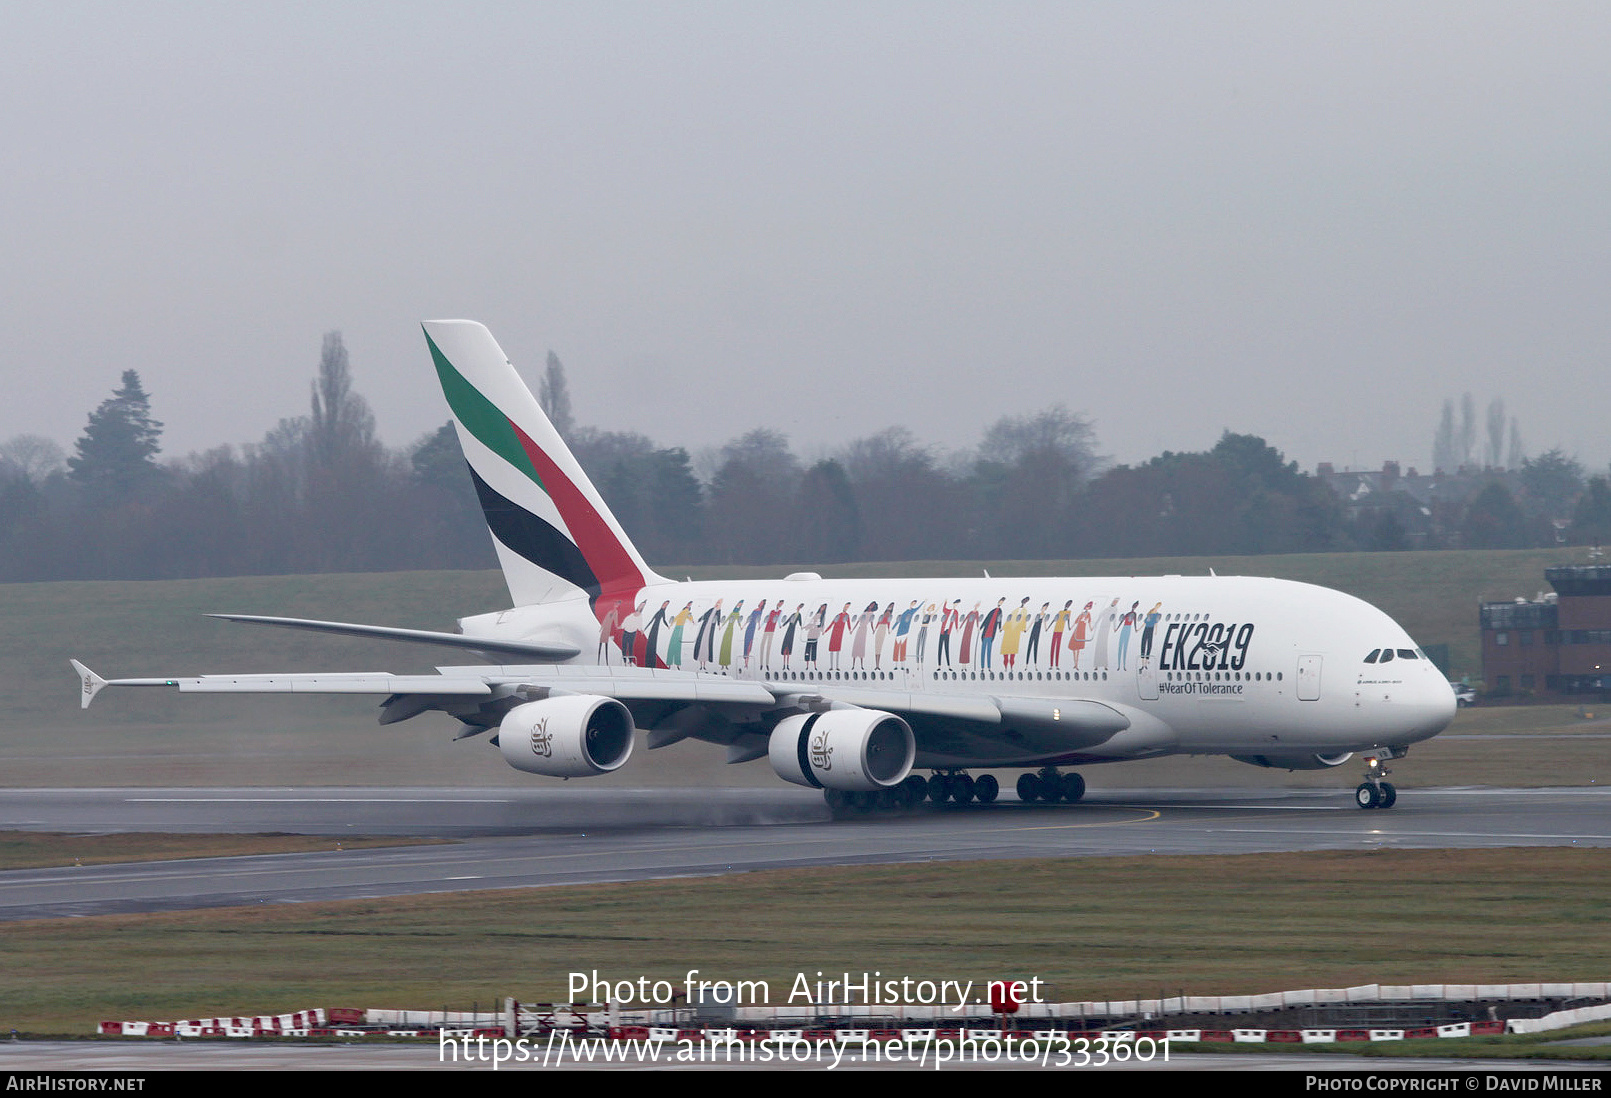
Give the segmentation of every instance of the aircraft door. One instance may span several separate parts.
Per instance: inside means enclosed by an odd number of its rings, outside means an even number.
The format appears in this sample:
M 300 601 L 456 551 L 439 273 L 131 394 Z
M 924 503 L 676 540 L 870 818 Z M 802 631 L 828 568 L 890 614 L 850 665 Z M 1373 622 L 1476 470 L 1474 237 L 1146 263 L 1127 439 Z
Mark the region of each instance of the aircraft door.
M 1137 684 L 1139 696 L 1142 700 L 1156 700 L 1160 697 L 1156 671 L 1155 673 L 1149 662 L 1144 661 L 1137 672 Z
M 1322 664 L 1322 657 L 1318 655 L 1303 655 L 1298 658 L 1296 692 L 1298 701 L 1314 701 L 1320 698 Z

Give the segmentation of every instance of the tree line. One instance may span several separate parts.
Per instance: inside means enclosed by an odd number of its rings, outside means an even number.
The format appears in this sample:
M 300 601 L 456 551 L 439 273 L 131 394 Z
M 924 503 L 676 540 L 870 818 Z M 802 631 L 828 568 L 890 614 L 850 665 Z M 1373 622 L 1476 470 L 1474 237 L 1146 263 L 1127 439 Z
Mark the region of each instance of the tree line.
M 1598 541 L 1611 529 L 1611 487 L 1556 451 L 1471 487 L 1463 499 L 1425 507 L 1402 493 L 1383 492 L 1366 507 L 1347 499 L 1256 436 L 1227 433 L 1209 451 L 1164 453 L 1134 466 L 1106 464 L 1089 421 L 1061 406 L 995 421 L 970 451 L 942 453 L 899 426 L 856 440 L 826 456 L 805 460 L 774 430 L 756 427 L 696 461 L 681 447 L 662 447 L 644 435 L 576 425 L 561 363 L 551 353 L 538 391 L 543 405 L 622 524 L 652 564 L 816 565 L 858 560 L 1035 559 L 1232 554 Z M 368 405 L 353 388 L 349 357 L 338 332 L 325 339 L 306 414 L 284 419 L 260 441 L 160 461 L 162 427 L 134 370 L 91 414 L 70 455 L 48 440 L 24 434 L 0 445 L 0 580 L 119 579 L 492 567 L 496 561 L 451 424 L 395 450 L 380 443 Z

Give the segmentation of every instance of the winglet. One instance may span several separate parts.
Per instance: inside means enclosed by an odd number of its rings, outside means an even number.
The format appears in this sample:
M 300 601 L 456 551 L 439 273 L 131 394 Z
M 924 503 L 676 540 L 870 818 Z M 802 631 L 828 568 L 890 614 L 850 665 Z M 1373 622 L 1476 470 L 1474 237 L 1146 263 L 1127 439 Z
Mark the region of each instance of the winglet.
M 87 709 L 100 690 L 109 682 L 75 659 L 69 661 L 79 676 L 81 683 L 81 709 Z

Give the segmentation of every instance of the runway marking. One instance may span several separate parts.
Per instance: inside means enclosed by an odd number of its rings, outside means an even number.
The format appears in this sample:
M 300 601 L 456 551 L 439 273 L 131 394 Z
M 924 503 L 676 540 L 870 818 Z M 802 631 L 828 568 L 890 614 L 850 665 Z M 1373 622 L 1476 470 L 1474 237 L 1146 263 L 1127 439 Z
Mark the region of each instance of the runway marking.
M 972 832 L 974 834 L 993 834 L 1023 831 L 1059 830 L 1129 825 L 1150 822 L 1161 818 L 1162 812 L 1158 810 L 1144 809 L 1137 806 L 1122 806 L 1145 814 L 1138 819 L 1050 825 L 1012 827 L 1008 828 L 988 829 Z M 1119 806 L 1102 806 L 1106 807 L 1121 807 Z
M 1390 831 L 1372 829 L 1369 834 L 1389 838 L 1456 838 L 1497 840 L 1564 840 L 1576 842 L 1611 842 L 1611 835 L 1601 834 L 1546 834 L 1491 832 L 1434 832 L 1414 830 Z M 1360 833 L 1350 833 L 1323 831 L 1305 831 L 1293 832 L 1288 828 L 1279 833 L 1286 834 L 1324 835 L 1338 837 L 1357 837 Z M 1271 830 L 1248 828 L 1244 829 L 1214 828 L 1213 833 L 1271 834 Z
M 156 805 L 208 805 L 212 803 L 225 803 L 229 805 L 512 805 L 512 799 L 471 799 L 467 797 L 126 797 L 123 803 L 152 803 Z
M 1255 805 L 1233 804 L 1186 804 L 1166 804 L 1166 809 L 1217 810 L 1234 811 L 1322 811 L 1327 812 L 1342 811 L 1351 806 L 1341 805 Z M 1142 810 L 1142 806 L 1137 805 L 1115 806 L 1108 807 L 1124 807 Z

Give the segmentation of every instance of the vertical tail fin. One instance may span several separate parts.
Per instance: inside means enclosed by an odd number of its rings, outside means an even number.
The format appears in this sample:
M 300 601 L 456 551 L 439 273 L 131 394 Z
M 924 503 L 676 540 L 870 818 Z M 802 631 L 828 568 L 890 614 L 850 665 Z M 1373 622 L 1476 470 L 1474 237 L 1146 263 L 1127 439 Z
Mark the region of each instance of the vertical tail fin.
M 514 604 L 531 605 L 586 593 L 591 602 L 629 600 L 643 586 L 663 581 L 649 569 L 495 340 L 482 324 L 462 320 L 424 321 L 425 334 Z

